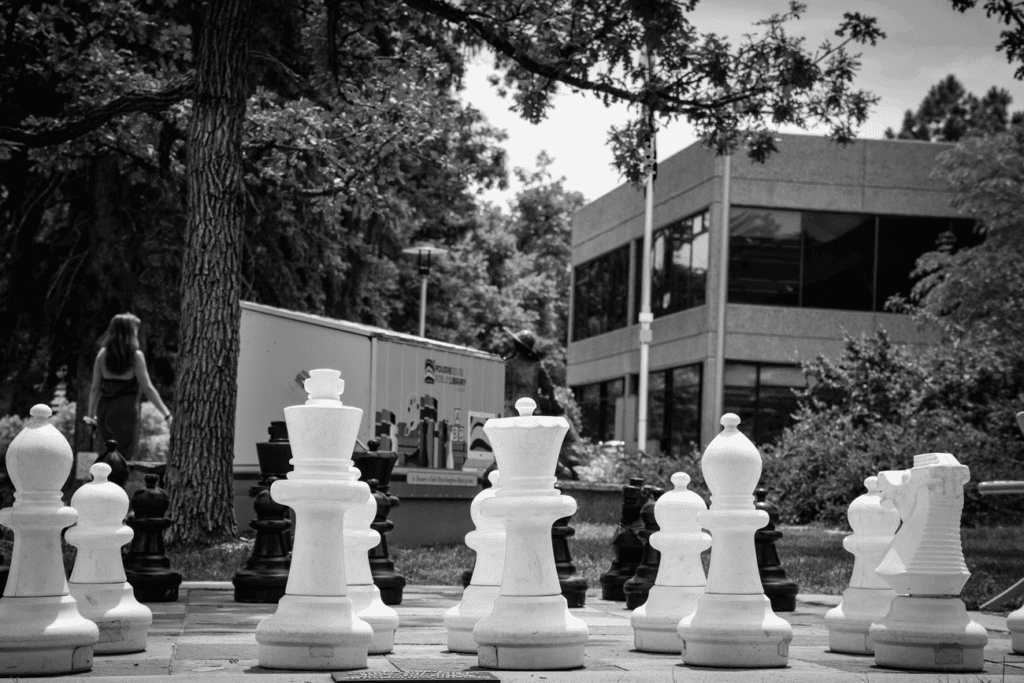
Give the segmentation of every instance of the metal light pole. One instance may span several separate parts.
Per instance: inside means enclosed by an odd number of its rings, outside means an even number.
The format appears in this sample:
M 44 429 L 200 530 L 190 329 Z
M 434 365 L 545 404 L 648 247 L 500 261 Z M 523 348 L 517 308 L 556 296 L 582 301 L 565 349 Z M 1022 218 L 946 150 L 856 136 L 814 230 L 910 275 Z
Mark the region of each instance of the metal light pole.
M 423 244 L 418 246 L 410 247 L 402 250 L 403 254 L 417 255 L 417 264 L 421 280 L 419 323 L 419 336 L 425 338 L 426 307 L 428 280 L 432 255 L 443 256 L 449 250 L 428 244 Z
M 646 451 L 647 445 L 648 419 L 649 352 L 652 337 L 651 326 L 653 322 L 653 315 L 651 311 L 651 251 L 653 224 L 654 186 L 656 159 L 655 129 L 653 112 L 648 110 L 644 112 L 649 121 L 649 130 L 647 170 L 645 198 L 645 217 L 642 244 L 641 290 L 640 311 L 638 317 L 640 328 L 639 334 L 640 350 L 637 414 L 637 444 L 639 450 Z M 648 45 L 645 52 L 649 82 L 654 68 L 654 57 Z

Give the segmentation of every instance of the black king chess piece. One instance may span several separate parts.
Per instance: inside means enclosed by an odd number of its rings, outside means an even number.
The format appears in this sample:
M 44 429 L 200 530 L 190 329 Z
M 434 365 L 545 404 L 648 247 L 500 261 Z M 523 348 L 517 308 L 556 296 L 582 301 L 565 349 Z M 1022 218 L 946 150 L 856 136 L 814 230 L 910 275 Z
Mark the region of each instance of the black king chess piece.
M 623 502 L 621 520 L 611 543 L 615 552 L 615 557 L 608 571 L 600 576 L 603 600 L 625 601 L 626 597 L 623 588 L 624 584 L 634 575 L 641 562 L 645 545 L 638 534 L 643 528 L 643 523 L 640 519 L 640 512 L 644 503 L 642 492 L 643 478 L 631 478 L 628 485 L 623 487 Z
M 289 508 L 273 500 L 269 488 L 279 477 L 270 475 L 260 481 L 266 485 L 259 487 L 255 486 L 254 505 L 257 518 L 249 523 L 256 532 L 252 553 L 245 566 L 233 576 L 234 601 L 244 603 L 277 603 L 285 593 L 291 561 L 288 534 L 292 524 L 287 517 Z
M 132 585 L 136 599 L 142 602 L 177 602 L 178 590 L 183 575 L 170 569 L 170 562 L 165 553 L 163 532 L 173 521 L 165 516 L 169 504 L 168 494 L 156 485 L 159 478 L 157 474 L 145 474 L 146 487 L 136 491 L 132 499 L 131 508 L 134 513 L 125 523 L 133 529 L 134 535 L 124 560 L 124 567 L 128 583 Z
M 579 608 L 584 607 L 588 585 L 586 579 L 578 575 L 571 556 L 568 539 L 577 533 L 570 523 L 572 515 L 556 520 L 552 527 L 552 543 L 556 569 L 561 589 L 561 593 L 566 600 L 569 608 Z
M 388 490 L 392 471 L 397 460 L 397 453 L 390 451 L 379 451 L 379 441 L 372 439 L 367 442 L 369 451 L 353 453 L 353 462 L 361 473 L 360 479 L 368 484 L 376 501 L 377 509 L 371 528 L 380 534 L 380 543 L 368 552 L 371 574 L 385 605 L 401 605 L 406 578 L 396 571 L 388 550 L 387 535 L 394 527 L 394 523 L 387 519 L 391 509 L 401 504 L 399 498 L 390 494 Z
M 105 441 L 106 452 L 98 456 L 95 461 L 97 463 L 107 463 L 111 468 L 111 472 L 108 476 L 107 480 L 116 484 L 124 488 L 129 477 L 130 471 L 127 462 L 118 450 L 118 441 L 111 439 Z
M 773 612 L 795 612 L 798 584 L 788 579 L 785 571 L 781 564 L 776 545 L 784 534 L 775 528 L 780 518 L 778 508 L 767 500 L 768 488 L 758 487 L 755 491 L 755 508 L 766 511 L 769 516 L 769 524 L 755 532 L 755 550 L 760 578 L 765 595 L 769 598 Z
M 661 553 L 650 543 L 650 537 L 660 529 L 655 516 L 655 503 L 665 493 L 665 489 L 653 486 L 644 486 L 643 491 L 646 501 L 641 509 L 640 516 L 645 527 L 637 534 L 645 544 L 641 562 L 634 575 L 624 584 L 623 588 L 626 598 L 627 609 L 634 610 L 646 602 L 650 589 L 654 586 L 660 564 Z

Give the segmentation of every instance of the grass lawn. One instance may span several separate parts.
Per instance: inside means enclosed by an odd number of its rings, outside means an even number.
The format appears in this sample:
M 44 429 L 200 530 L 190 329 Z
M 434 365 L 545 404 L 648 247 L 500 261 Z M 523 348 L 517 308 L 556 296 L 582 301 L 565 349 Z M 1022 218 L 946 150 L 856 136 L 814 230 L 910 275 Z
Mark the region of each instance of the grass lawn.
M 784 538 L 777 545 L 783 565 L 791 579 L 798 583 L 801 593 L 841 594 L 848 583 L 854 557 L 843 549 L 842 541 L 848 532 L 808 527 L 783 527 Z M 969 609 L 976 609 L 978 605 L 1014 583 L 1024 575 L 1024 530 L 1017 527 L 992 527 L 962 530 L 962 540 L 965 558 L 971 575 L 961 596 Z M 391 554 L 397 570 L 405 576 L 411 585 L 460 585 L 462 572 L 472 566 L 475 554 L 462 543 L 418 547 L 391 547 Z M 172 568 L 182 573 L 186 580 L 228 581 L 249 557 L 251 541 L 242 541 L 200 551 L 175 549 L 168 552 Z M 576 535 L 570 542 L 570 549 L 579 574 L 584 577 L 592 588 L 599 587 L 599 575 L 608 569 L 613 556 L 610 544 L 615 525 L 582 522 L 575 525 Z M 65 565 L 69 573 L 73 565 L 75 548 L 65 545 Z M 9 539 L 0 540 L 0 553 L 9 563 L 11 547 Z M 1021 600 L 1003 606 L 1004 612 L 1019 607 Z

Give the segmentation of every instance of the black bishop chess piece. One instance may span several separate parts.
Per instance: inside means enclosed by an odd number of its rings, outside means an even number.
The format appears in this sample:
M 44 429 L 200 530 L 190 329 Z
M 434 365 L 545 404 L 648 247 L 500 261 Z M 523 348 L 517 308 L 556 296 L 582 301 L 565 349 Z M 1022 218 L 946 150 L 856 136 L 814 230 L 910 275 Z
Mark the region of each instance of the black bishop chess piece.
M 613 601 L 626 601 L 623 585 L 634 575 L 642 560 L 645 544 L 638 534 L 644 529 L 640 514 L 644 501 L 642 492 L 643 478 L 631 478 L 628 485 L 623 487 L 623 501 L 621 518 L 611 544 L 614 548 L 615 556 L 608 571 L 600 576 L 603 599 Z
M 379 450 L 380 442 L 372 438 L 367 444 L 369 451 L 353 453 L 353 463 L 361 472 L 360 480 L 368 484 L 377 504 L 377 511 L 370 528 L 380 533 L 380 543 L 368 552 L 372 578 L 381 594 L 381 600 L 386 605 L 401 605 L 406 578 L 396 571 L 388 551 L 387 536 L 394 527 L 394 523 L 387 519 L 391 509 L 401 504 L 399 498 L 389 493 L 390 478 L 398 456 L 396 452 Z
M 124 568 L 128 583 L 132 585 L 136 599 L 141 602 L 177 602 L 182 575 L 170 569 L 170 561 L 165 552 L 163 534 L 173 521 L 165 516 L 170 503 L 167 493 L 157 485 L 159 477 L 155 474 L 145 474 L 146 487 L 135 492 L 131 502 L 132 515 L 124 522 L 133 529 L 134 535 L 124 560 Z
M 777 541 L 784 535 L 775 528 L 780 518 L 778 508 L 767 499 L 768 489 L 764 487 L 758 487 L 755 491 L 755 508 L 766 511 L 769 516 L 769 524 L 755 532 L 755 550 L 760 578 L 765 595 L 769 598 L 773 612 L 795 612 L 798 585 L 788 578 L 780 560 L 776 546 Z
M 586 579 L 578 575 L 571 554 L 568 539 L 576 534 L 575 530 L 570 524 L 572 515 L 554 521 L 552 528 L 552 543 L 557 573 L 561 589 L 561 593 L 566 600 L 569 608 L 579 608 L 584 607 L 588 585 Z
M 262 486 L 254 486 L 250 492 L 254 497 L 254 506 L 257 518 L 249 523 L 256 532 L 252 553 L 245 566 L 233 576 L 235 602 L 276 604 L 285 593 L 290 567 L 290 545 L 288 533 L 292 525 L 288 517 L 289 508 L 273 500 L 270 491 L 271 484 L 278 480 L 278 476 L 270 475 L 261 480 Z
M 129 477 L 130 473 L 128 463 L 118 450 L 118 441 L 111 439 L 105 441 L 106 451 L 98 456 L 95 461 L 97 463 L 107 463 L 111 468 L 111 473 L 108 475 L 107 480 L 114 483 L 123 488 L 124 488 Z
M 646 500 L 641 510 L 640 514 L 644 527 L 638 534 L 645 545 L 641 562 L 634 575 L 624 584 L 623 588 L 626 598 L 627 609 L 634 610 L 646 602 L 648 595 L 656 580 L 660 564 L 661 555 L 659 551 L 650 544 L 650 537 L 660 529 L 655 516 L 655 503 L 665 493 L 665 489 L 653 486 L 645 486 L 643 490 Z

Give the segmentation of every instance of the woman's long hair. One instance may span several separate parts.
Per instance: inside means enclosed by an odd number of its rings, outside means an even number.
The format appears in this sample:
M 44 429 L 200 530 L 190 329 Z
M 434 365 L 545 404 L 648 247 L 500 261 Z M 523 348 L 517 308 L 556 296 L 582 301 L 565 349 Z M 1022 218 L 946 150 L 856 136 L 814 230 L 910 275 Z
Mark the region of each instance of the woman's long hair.
M 122 374 L 128 371 L 132 366 L 135 351 L 139 349 L 137 334 L 141 319 L 130 313 L 123 313 L 114 316 L 111 320 L 106 331 L 100 340 L 100 346 L 106 348 L 105 364 L 109 372 L 113 374 Z

